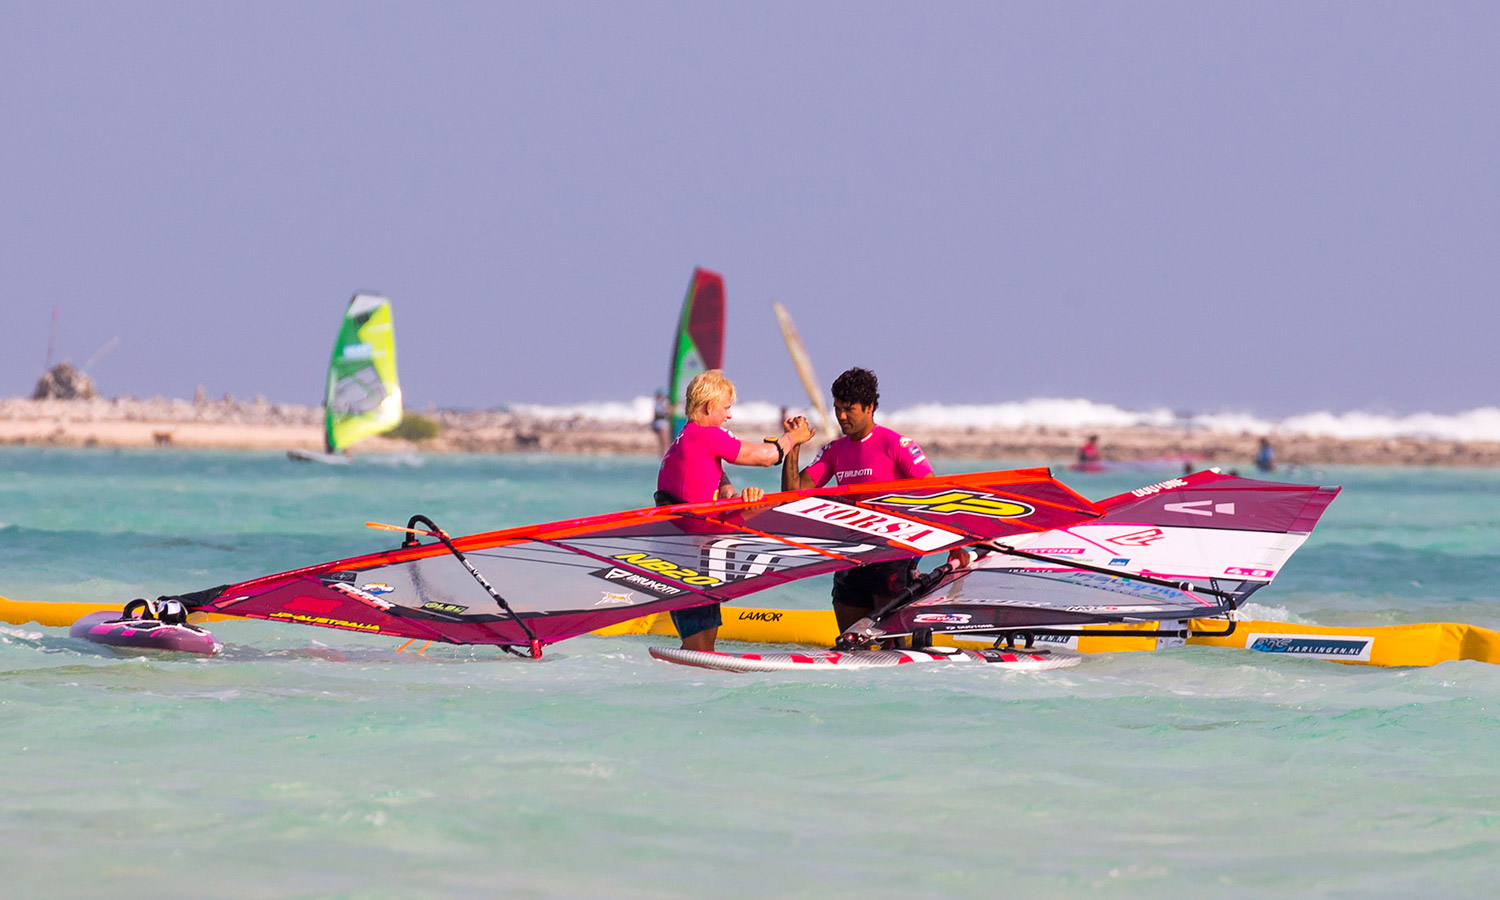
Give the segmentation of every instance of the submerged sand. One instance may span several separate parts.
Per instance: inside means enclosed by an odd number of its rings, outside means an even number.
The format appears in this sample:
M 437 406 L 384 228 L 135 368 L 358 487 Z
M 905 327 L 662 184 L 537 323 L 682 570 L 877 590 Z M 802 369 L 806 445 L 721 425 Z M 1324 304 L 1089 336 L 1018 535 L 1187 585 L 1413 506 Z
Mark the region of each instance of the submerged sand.
M 322 408 L 257 401 L 99 398 L 88 400 L 0 399 L 0 444 L 161 449 L 319 450 L 322 446 Z M 934 456 L 1051 464 L 1068 463 L 1089 434 L 1098 434 L 1104 459 L 1122 462 L 1179 458 L 1198 468 L 1211 465 L 1249 469 L 1260 435 L 1186 428 L 1093 426 L 1076 428 L 908 428 L 903 430 Z M 655 455 L 656 437 L 645 424 L 581 418 L 545 419 L 504 411 L 427 410 L 424 414 L 441 424 L 439 437 L 418 443 L 376 437 L 358 445 L 359 454 L 391 453 L 542 452 L 574 454 Z M 1314 465 L 1500 466 L 1500 442 L 1473 442 L 1412 438 L 1343 439 L 1286 433 L 1271 435 L 1281 466 Z M 780 432 L 773 424 L 735 419 L 735 428 L 743 437 Z

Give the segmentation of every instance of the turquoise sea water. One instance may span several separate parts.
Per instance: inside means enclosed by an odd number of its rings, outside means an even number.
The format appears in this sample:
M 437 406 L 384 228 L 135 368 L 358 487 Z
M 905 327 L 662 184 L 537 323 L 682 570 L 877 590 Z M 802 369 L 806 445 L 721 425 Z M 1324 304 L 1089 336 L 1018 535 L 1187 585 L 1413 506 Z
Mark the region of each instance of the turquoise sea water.
M 719 897 L 990 896 L 1026 890 L 1057 896 L 1347 897 L 1492 896 L 1500 833 L 1500 667 L 1466 661 L 1422 669 L 1375 669 L 1201 647 L 1092 657 L 1075 669 L 1025 675 L 966 667 L 748 675 L 713 674 L 650 661 L 650 637 L 581 638 L 552 647 L 541 664 L 465 647 L 396 654 L 397 641 L 259 621 L 214 624 L 229 649 L 215 660 L 121 658 L 50 627 L 0 625 L 0 895 L 7 897 Z M 533 456 L 434 457 L 415 467 L 362 459 L 346 470 L 293 464 L 274 454 L 0 449 L 0 594 L 15 600 L 109 601 L 188 590 L 394 545 L 397 538 L 362 526 L 424 513 L 455 534 L 645 505 L 655 478 L 653 460 Z M 1449 620 L 1500 628 L 1500 471 L 1329 469 L 1288 478 L 1346 486 L 1315 534 L 1249 612 L 1256 616 L 1347 626 Z M 1171 473 L 1065 477 L 1084 495 L 1100 499 Z M 818 607 L 827 584 L 812 582 L 753 598 L 753 605 Z M 938 461 L 941 472 L 998 468 L 1026 461 Z

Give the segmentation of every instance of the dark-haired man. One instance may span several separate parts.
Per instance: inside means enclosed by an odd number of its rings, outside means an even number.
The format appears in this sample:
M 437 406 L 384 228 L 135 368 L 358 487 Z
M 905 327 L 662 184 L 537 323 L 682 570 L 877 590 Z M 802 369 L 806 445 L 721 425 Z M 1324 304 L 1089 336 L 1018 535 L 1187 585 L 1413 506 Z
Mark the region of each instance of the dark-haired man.
M 878 404 L 878 379 L 872 371 L 856 367 L 843 372 L 832 384 L 835 416 L 844 435 L 826 444 L 808 467 L 799 470 L 800 444 L 794 444 L 783 460 L 781 490 L 803 489 L 823 486 L 835 479 L 839 486 L 932 476 L 934 470 L 918 445 L 893 430 L 876 424 L 873 417 Z M 834 574 L 833 606 L 841 633 L 907 587 L 915 575 L 916 561 L 903 559 L 840 571 Z M 806 423 L 802 416 L 783 423 L 787 433 Z

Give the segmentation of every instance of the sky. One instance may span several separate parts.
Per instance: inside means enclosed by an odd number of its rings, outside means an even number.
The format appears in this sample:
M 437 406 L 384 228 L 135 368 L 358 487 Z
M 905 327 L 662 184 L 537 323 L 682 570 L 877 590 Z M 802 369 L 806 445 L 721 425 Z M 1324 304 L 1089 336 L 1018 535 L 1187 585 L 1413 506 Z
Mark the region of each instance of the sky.
M 408 409 L 625 401 L 664 385 L 674 322 L 695 265 L 724 274 L 729 306 L 725 366 L 744 400 L 799 404 L 803 398 L 770 309 L 774 300 L 790 309 L 823 381 L 856 364 L 881 375 L 883 408 L 1073 396 L 1123 407 L 1281 416 L 1314 411 L 1453 412 L 1497 404 L 1500 254 L 1500 3 L 646 2 L 0 2 L 0 396 L 27 396 L 44 366 L 54 307 L 59 310 L 55 358 L 84 363 L 105 396 L 222 396 L 317 404 L 341 309 L 357 290 L 393 298 L 400 370 Z

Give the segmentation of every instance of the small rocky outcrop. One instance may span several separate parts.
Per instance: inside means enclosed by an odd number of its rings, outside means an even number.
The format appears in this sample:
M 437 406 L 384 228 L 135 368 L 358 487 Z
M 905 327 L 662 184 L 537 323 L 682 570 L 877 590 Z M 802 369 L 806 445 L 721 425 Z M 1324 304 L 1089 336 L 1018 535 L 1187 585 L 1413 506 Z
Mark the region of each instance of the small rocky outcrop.
M 39 379 L 30 398 L 34 400 L 58 399 L 65 400 L 85 400 L 95 398 L 96 392 L 92 380 L 83 372 L 65 360 L 46 371 Z

